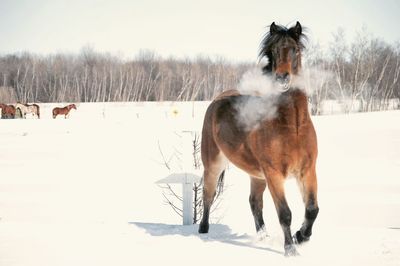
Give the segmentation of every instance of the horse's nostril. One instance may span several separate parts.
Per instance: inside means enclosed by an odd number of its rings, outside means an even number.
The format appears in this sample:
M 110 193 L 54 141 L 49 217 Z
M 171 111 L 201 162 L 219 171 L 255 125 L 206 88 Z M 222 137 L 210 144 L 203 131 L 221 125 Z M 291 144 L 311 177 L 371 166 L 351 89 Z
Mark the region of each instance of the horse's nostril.
M 276 77 L 276 81 L 280 82 L 281 83 L 288 83 L 290 79 L 290 77 L 289 73 L 285 72 L 286 73 L 280 73 L 278 74 L 277 72 Z
M 282 81 L 284 81 L 288 79 L 289 77 L 289 73 L 287 72 L 283 73 L 279 73 L 279 75 L 277 72 L 276 77 L 276 79 Z

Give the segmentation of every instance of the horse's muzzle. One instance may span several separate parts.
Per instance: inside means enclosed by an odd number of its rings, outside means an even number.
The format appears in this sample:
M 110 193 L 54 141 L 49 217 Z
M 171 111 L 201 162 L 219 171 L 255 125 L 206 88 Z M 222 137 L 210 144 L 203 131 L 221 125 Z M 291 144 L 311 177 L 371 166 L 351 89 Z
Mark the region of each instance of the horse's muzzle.
M 276 81 L 280 83 L 288 83 L 290 79 L 290 74 L 286 72 L 284 73 L 276 73 L 275 76 Z
M 281 88 L 286 91 L 287 90 L 290 88 L 291 78 L 289 73 L 284 73 L 282 74 L 276 74 L 275 78 L 276 80 L 276 81 Z

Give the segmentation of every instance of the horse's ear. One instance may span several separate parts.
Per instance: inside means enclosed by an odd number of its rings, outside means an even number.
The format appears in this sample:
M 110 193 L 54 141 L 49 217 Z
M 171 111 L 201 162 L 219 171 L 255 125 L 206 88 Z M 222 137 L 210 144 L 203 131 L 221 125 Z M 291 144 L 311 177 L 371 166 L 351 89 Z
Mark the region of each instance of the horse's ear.
M 272 35 L 276 33 L 277 33 L 278 29 L 278 28 L 275 23 L 274 21 L 270 26 L 270 34 Z
M 296 25 L 292 27 L 288 30 L 289 33 L 294 39 L 299 40 L 302 33 L 302 28 L 301 24 L 297 21 Z

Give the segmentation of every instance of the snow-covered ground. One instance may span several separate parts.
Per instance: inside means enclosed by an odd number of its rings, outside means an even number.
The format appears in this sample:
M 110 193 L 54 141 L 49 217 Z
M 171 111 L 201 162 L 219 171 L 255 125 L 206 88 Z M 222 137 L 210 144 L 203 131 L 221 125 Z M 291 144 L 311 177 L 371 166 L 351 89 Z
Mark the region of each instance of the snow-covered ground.
M 160 189 L 154 182 L 170 174 L 162 162 L 159 146 L 166 152 L 176 138 L 175 130 L 200 130 L 206 102 L 194 105 L 154 104 L 133 105 L 125 104 L 81 104 L 69 119 L 49 119 L 53 105 L 42 106 L 43 119 L 0 120 L 0 266 L 21 265 L 153 265 L 157 263 L 169 265 L 216 265 L 252 263 L 274 265 L 400 265 L 400 111 L 360 114 L 314 117 L 319 143 L 318 171 L 320 213 L 316 221 L 310 242 L 298 248 L 301 257 L 285 258 L 283 254 L 283 237 L 272 201 L 267 190 L 264 199 L 264 213 L 269 237 L 263 240 L 257 238 L 248 202 L 249 182 L 247 175 L 234 167 L 229 168 L 226 175 L 227 186 L 218 214 L 219 223 L 211 225 L 209 235 L 197 235 L 197 225 L 181 226 L 181 220 L 164 202 Z M 287 182 L 287 196 L 293 215 L 292 232 L 301 226 L 304 210 L 294 179 Z

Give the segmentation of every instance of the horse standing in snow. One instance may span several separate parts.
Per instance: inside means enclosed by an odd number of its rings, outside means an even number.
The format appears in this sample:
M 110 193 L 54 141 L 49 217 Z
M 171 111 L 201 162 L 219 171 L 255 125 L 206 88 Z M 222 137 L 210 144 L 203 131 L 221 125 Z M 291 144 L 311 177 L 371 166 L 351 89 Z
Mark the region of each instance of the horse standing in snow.
M 20 114 L 21 118 L 26 118 L 26 114 L 30 113 L 30 111 L 28 107 L 26 107 L 26 105 L 19 102 L 18 101 L 15 105 L 16 112 Z
M 40 109 L 39 105 L 35 104 L 24 104 L 26 108 L 27 112 L 37 116 L 37 118 L 40 118 Z
M 39 105 L 35 104 L 23 104 L 19 102 L 18 101 L 15 105 L 16 114 L 20 115 L 17 117 L 22 118 L 26 118 L 26 115 L 29 114 L 35 115 L 38 118 L 40 118 L 40 109 Z
M 240 103 L 254 101 L 262 104 L 264 100 L 258 96 L 241 94 L 238 90 L 225 91 L 214 99 L 208 108 L 205 116 L 202 133 L 201 154 L 204 167 L 203 216 L 199 228 L 199 233 L 207 233 L 209 229 L 209 213 L 219 182 L 223 176 L 228 160 L 250 175 L 251 186 L 249 200 L 257 231 L 262 232 L 265 228 L 262 211 L 263 207 L 263 193 L 267 185 L 272 196 L 284 235 L 284 248 L 286 256 L 298 255 L 295 245 L 309 240 L 312 232 L 312 227 L 319 211 L 317 200 L 317 179 L 316 175 L 317 141 L 316 134 L 309 114 L 307 97 L 303 90 L 293 85 L 293 81 L 299 74 L 301 67 L 301 52 L 304 47 L 305 36 L 302 32 L 302 27 L 298 21 L 295 26 L 288 28 L 272 23 L 269 31 L 262 40 L 259 56 L 268 58 L 268 63 L 263 69 L 263 74 L 272 79 L 280 92 L 277 97 L 275 117 L 258 117 L 256 126 L 250 128 L 243 126 L 240 120 Z M 299 230 L 292 236 L 290 227 L 292 218 L 291 211 L 285 198 L 284 183 L 289 174 L 296 177 L 305 206 L 305 215 L 304 222 Z
M 1 118 L 4 119 L 11 119 L 15 118 L 16 109 L 15 108 L 13 105 L 1 104 L 0 103 L 1 114 Z
M 71 109 L 77 109 L 75 104 L 71 104 L 62 108 L 56 107 L 52 110 L 53 118 L 54 120 L 57 116 L 58 115 L 64 115 L 64 119 L 65 118 L 69 117 L 69 113 Z

